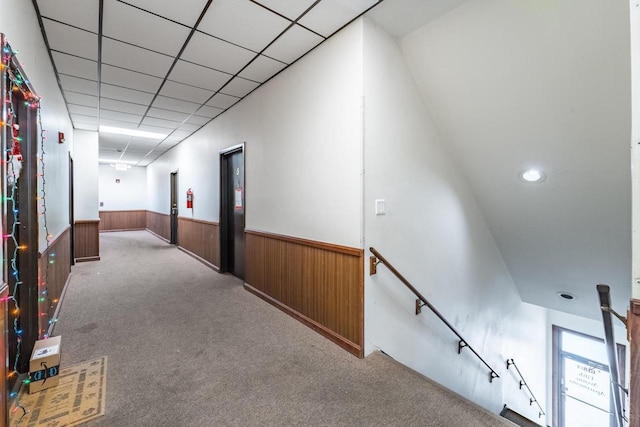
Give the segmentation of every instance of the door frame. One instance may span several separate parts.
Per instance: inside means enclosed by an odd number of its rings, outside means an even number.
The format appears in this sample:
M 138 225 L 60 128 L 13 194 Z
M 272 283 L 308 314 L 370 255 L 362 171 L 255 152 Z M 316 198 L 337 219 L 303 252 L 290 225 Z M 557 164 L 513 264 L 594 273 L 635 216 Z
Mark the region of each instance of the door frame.
M 170 218 L 169 223 L 169 243 L 172 244 L 178 245 L 179 236 L 178 235 L 178 224 L 179 202 L 179 169 L 176 169 L 170 172 L 170 189 L 169 214 Z M 174 208 L 173 204 L 175 200 L 175 205 L 176 213 L 172 212 Z
M 75 247 L 74 212 L 74 161 L 70 152 L 69 154 L 69 214 L 70 236 L 70 262 L 71 266 L 75 265 Z
M 226 220 L 227 216 L 233 208 L 227 205 L 228 198 L 227 189 L 227 179 L 225 165 L 226 159 L 238 152 L 242 153 L 244 166 L 242 172 L 244 196 L 245 198 L 244 207 L 245 227 L 246 229 L 246 169 L 245 142 L 229 147 L 219 151 L 219 166 L 220 180 L 219 203 L 220 208 L 219 217 L 219 226 L 220 230 L 219 235 L 220 239 L 219 243 L 220 251 L 220 273 L 227 273 L 229 270 L 229 236 L 230 234 L 229 225 Z

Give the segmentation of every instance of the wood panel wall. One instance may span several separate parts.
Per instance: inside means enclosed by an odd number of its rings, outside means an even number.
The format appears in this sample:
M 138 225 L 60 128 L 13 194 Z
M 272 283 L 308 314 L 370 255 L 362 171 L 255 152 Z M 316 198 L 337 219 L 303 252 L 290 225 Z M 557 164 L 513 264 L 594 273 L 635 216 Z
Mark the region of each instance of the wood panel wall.
M 170 238 L 170 216 L 167 214 L 163 214 L 155 212 L 150 211 L 146 211 L 146 228 L 150 231 L 162 238 L 168 241 Z
M 147 210 L 122 210 L 120 211 L 99 211 L 100 223 L 100 231 L 113 231 L 136 230 L 146 229 L 146 224 Z
M 632 299 L 628 316 L 628 339 L 630 343 L 630 383 L 629 398 L 630 418 L 629 427 L 640 427 L 640 300 Z
M 246 230 L 246 275 L 245 288 L 301 321 L 358 357 L 363 357 L 364 347 L 364 255 L 361 249 L 335 245 L 250 230 Z
M 99 260 L 99 226 L 100 220 L 82 220 L 80 221 L 75 221 L 74 228 L 74 254 L 76 262 L 91 261 Z
M 178 225 L 179 247 L 194 255 L 214 268 L 218 269 L 220 265 L 220 248 L 219 223 L 200 220 L 183 217 L 178 217 Z
M 48 320 L 54 318 L 60 300 L 71 271 L 71 228 L 68 227 L 50 242 L 48 248 L 44 248 L 39 254 L 38 265 L 39 284 L 46 283 L 47 296 L 47 300 L 39 302 L 39 312 L 49 314 L 40 318 L 39 331 L 41 337 L 49 328 Z

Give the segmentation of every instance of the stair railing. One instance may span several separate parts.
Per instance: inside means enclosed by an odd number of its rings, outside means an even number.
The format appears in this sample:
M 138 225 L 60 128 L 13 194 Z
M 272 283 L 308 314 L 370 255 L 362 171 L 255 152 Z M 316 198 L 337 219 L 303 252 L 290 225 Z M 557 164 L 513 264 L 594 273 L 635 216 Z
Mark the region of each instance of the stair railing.
M 513 366 L 517 373 L 520 378 L 519 383 L 519 387 L 522 391 L 523 385 L 527 389 L 530 395 L 530 406 L 535 402 L 539 408 L 539 418 L 546 415 L 542 407 L 535 397 L 532 391 L 526 382 L 523 376 L 515 363 L 514 359 L 513 358 L 507 359 L 506 364 L 508 370 L 510 366 Z
M 608 285 L 600 284 L 596 286 L 599 296 L 600 306 L 602 313 L 604 332 L 604 339 L 606 347 L 609 365 L 609 372 L 611 384 L 611 390 L 613 394 L 614 412 L 616 422 L 618 427 L 624 426 L 625 421 L 628 422 L 625 416 L 623 408 L 623 399 L 621 392 L 628 394 L 628 390 L 620 383 L 620 377 L 618 371 L 618 360 L 616 354 L 616 346 L 613 329 L 612 318 L 612 313 L 627 327 L 627 319 L 616 312 L 611 306 L 610 289 Z
M 467 348 L 490 370 L 489 375 L 489 382 L 492 383 L 494 378 L 499 378 L 498 374 L 473 348 L 460 334 L 444 317 L 405 277 L 391 264 L 374 248 L 370 247 L 370 251 L 374 256 L 370 256 L 370 275 L 377 274 L 377 265 L 380 263 L 384 264 L 409 290 L 411 290 L 416 297 L 415 314 L 417 315 L 421 313 L 421 308 L 426 306 L 459 338 L 458 346 L 458 354 L 461 354 L 462 348 Z

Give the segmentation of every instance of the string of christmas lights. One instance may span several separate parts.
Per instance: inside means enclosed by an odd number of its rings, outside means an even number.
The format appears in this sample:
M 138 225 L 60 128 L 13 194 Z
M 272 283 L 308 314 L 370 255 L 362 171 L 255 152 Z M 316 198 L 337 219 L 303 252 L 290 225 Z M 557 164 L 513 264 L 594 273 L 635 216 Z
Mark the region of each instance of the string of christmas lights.
M 11 259 L 9 263 L 14 282 L 11 294 L 4 300 L 12 301 L 14 318 L 13 326 L 16 337 L 16 354 L 13 365 L 13 371 L 9 373 L 9 377 L 20 374 L 18 370 L 18 365 L 23 337 L 19 322 L 20 309 L 18 299 L 18 290 L 23 283 L 20 279 L 20 273 L 18 263 L 18 251 L 28 249 L 23 245 L 19 245 L 17 231 L 20 224 L 19 210 L 18 181 L 22 166 L 21 139 L 14 104 L 17 99 L 13 94 L 19 92 L 24 100 L 24 105 L 29 108 L 36 109 L 40 141 L 40 154 L 38 158 L 41 170 L 37 175 L 40 180 L 40 188 L 41 196 L 36 198 L 42 202 L 39 206 L 42 222 L 46 237 L 46 250 L 47 258 L 43 271 L 38 267 L 38 339 L 47 339 L 52 325 L 58 320 L 49 316 L 50 311 L 55 313 L 55 305 L 59 300 L 50 298 L 47 287 L 49 276 L 49 266 L 54 264 L 55 253 L 50 252 L 52 236 L 49 232 L 47 217 L 45 166 L 45 149 L 46 131 L 43 126 L 40 98 L 33 94 L 26 85 L 28 81 L 18 71 L 11 68 L 11 61 L 17 52 L 12 50 L 7 43 L 3 47 L 3 59 L 0 63 L 0 70 L 7 79 L 6 108 L 6 118 L 0 124 L 6 126 L 10 131 L 5 133 L 10 135 L 10 142 L 6 149 L 7 179 L 7 185 L 10 189 L 10 196 L 4 198 L 8 204 L 7 212 L 11 214 L 13 220 L 10 234 L 6 234 L 2 237 L 12 240 L 14 249 Z M 19 401 L 19 390 L 10 394 L 14 401 L 14 410 L 23 410 L 20 422 L 29 412 Z M 28 377 L 21 382 L 20 388 L 31 381 Z

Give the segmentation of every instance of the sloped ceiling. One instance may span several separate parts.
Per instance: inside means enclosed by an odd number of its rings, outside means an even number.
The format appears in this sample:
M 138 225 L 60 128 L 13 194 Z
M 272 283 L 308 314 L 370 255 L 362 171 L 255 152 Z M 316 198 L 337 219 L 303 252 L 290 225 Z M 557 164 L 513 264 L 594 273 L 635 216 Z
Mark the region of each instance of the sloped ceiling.
M 595 286 L 599 283 L 610 284 L 614 309 L 625 314 L 631 291 L 631 177 L 630 173 L 631 113 L 629 11 L 627 2 L 605 2 L 594 0 L 515 2 L 496 0 L 477 0 L 467 2 L 400 39 L 401 45 L 418 87 L 442 134 L 465 174 L 524 301 L 584 316 L 599 318 L 600 314 Z M 534 184 L 524 182 L 518 175 L 527 168 L 539 168 L 547 174 L 546 182 Z M 557 292 L 569 292 L 577 297 L 571 302 L 559 297 Z M 387 5 L 383 3 L 374 12 L 379 15 Z

